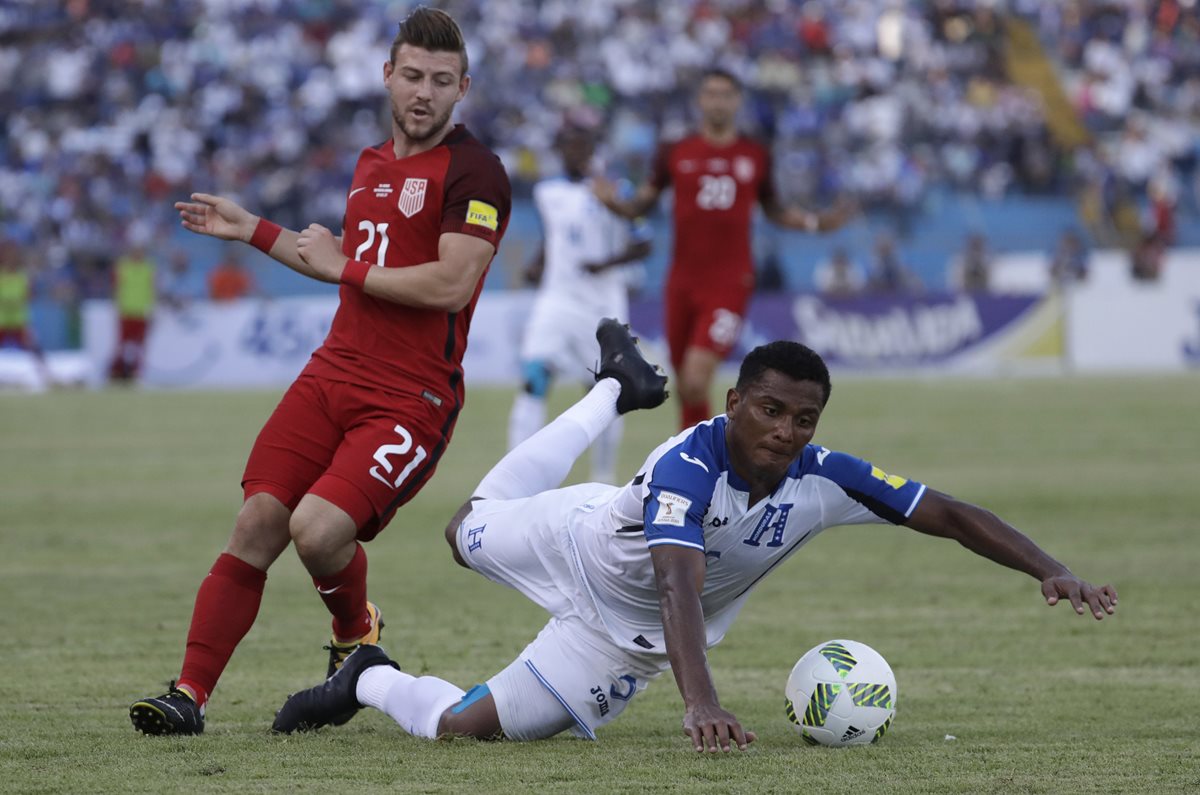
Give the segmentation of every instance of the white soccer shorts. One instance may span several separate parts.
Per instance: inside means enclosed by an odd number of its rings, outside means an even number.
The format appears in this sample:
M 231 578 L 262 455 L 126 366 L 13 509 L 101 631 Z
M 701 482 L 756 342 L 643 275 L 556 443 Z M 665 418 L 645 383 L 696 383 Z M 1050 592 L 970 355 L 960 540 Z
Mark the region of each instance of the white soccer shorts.
M 601 310 L 595 307 L 577 305 L 557 296 L 547 294 L 539 297 L 535 301 L 523 340 L 520 357 L 523 362 L 541 362 L 547 365 L 556 376 L 573 381 L 591 381 L 587 369 L 599 361 L 599 349 L 595 336 L 598 323 L 603 317 L 615 317 L 623 321 L 627 320 L 628 312 L 627 302 Z
M 585 484 L 514 500 L 478 500 L 457 531 L 458 552 L 471 567 L 493 581 L 514 588 L 551 613 L 551 619 L 514 662 L 488 681 L 506 737 L 516 740 L 541 739 L 571 728 L 579 736 L 595 739 L 595 729 L 611 721 L 625 709 L 631 699 L 668 666 L 665 656 L 632 654 L 621 649 L 611 640 L 587 595 L 577 586 L 565 548 L 568 516 L 573 509 L 610 486 Z

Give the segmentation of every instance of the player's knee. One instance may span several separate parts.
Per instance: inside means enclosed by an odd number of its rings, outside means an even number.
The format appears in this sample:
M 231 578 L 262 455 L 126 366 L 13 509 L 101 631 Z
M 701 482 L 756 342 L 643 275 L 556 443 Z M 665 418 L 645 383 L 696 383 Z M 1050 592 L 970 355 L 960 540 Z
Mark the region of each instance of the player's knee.
M 225 551 L 263 570 L 267 569 L 290 542 L 289 525 L 290 510 L 272 495 L 257 493 L 247 499 L 238 514 L 232 535 Z
M 344 545 L 345 541 L 336 535 L 317 512 L 306 510 L 302 504 L 292 515 L 288 528 L 292 541 L 301 560 L 308 562 L 325 558 Z
M 551 378 L 549 368 L 542 362 L 536 361 L 522 363 L 523 388 L 526 393 L 536 398 L 545 398 L 548 393 Z

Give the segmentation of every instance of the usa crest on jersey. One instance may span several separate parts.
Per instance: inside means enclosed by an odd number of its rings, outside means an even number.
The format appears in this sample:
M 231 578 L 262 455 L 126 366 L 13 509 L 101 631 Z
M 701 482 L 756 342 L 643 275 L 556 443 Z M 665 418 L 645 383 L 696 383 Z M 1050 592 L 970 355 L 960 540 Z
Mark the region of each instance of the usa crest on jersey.
M 398 203 L 398 209 L 406 218 L 410 218 L 423 208 L 427 187 L 428 180 L 424 178 L 407 178 L 399 194 Z

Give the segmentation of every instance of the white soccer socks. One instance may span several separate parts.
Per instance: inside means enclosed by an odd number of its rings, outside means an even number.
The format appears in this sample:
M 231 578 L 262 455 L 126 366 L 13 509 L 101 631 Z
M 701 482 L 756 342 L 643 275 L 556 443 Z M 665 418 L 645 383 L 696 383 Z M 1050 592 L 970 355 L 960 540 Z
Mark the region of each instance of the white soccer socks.
M 594 481 L 612 484 L 617 484 L 617 461 L 620 442 L 623 432 L 624 419 L 618 416 L 598 437 L 591 447 L 591 477 Z
M 546 423 L 546 399 L 521 391 L 516 396 L 509 416 L 507 449 L 511 450 L 535 434 Z
M 596 384 L 586 395 L 551 422 L 505 455 L 483 479 L 473 493 L 475 497 L 490 499 L 514 499 L 531 496 L 556 487 L 563 481 L 576 460 L 617 417 L 616 402 L 621 390 L 619 382 L 611 378 L 605 378 Z
M 386 665 L 376 665 L 362 672 L 356 686 L 356 696 L 360 704 L 385 712 L 410 735 L 430 739 L 436 739 L 441 716 L 446 710 L 462 699 L 465 691 L 450 683 L 431 676 L 416 677 Z

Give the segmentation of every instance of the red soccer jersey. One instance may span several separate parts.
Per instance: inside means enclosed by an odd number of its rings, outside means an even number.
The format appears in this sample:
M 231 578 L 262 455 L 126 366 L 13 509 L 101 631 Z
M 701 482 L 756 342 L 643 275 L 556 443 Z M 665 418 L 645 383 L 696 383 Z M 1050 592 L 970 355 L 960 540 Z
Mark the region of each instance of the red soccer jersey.
M 721 284 L 749 287 L 753 283 L 754 271 L 751 250 L 751 215 L 755 202 L 774 198 L 770 156 L 767 148 L 744 136 L 739 136 L 733 143 L 722 146 L 712 145 L 697 133 L 675 143 L 660 146 L 655 162 L 652 184 L 660 189 L 674 185 L 673 231 L 673 253 L 668 283 L 675 287 Z
M 397 160 L 391 140 L 363 151 L 358 161 L 347 199 L 342 241 L 344 255 L 380 267 L 399 268 L 437 260 L 439 239 L 444 232 L 474 235 L 498 247 L 511 211 L 511 188 L 501 161 L 460 125 L 456 125 L 439 145 L 428 151 Z M 339 306 L 324 344 L 315 351 L 306 372 L 329 379 L 363 384 L 394 392 L 422 395 L 447 412 L 462 404 L 463 394 L 462 362 L 471 318 L 483 284 L 482 275 L 467 307 L 456 313 L 406 306 L 370 296 L 355 287 L 341 286 Z

